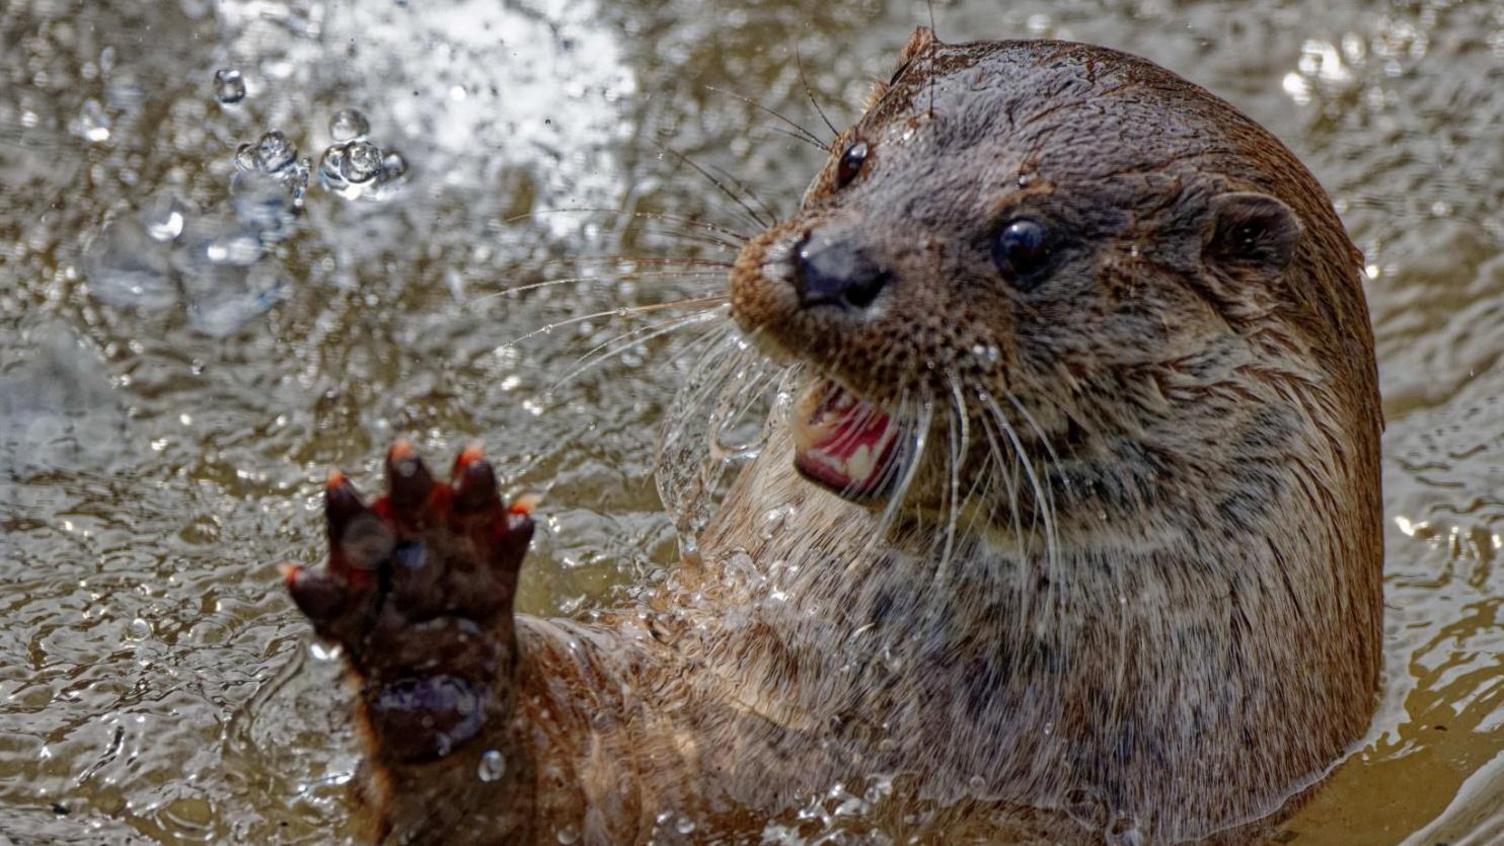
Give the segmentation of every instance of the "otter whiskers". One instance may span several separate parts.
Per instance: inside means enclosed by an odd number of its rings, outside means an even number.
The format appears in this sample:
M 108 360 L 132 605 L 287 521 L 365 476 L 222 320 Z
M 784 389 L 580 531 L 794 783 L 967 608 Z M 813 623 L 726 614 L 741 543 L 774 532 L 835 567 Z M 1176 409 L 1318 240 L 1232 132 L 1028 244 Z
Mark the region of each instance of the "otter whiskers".
M 715 320 L 724 320 L 728 305 L 721 303 L 713 306 L 630 330 L 598 344 L 576 359 L 576 366 L 547 389 L 552 392 L 569 383 L 585 372 L 632 349 L 641 347 L 651 341 L 687 327 Z

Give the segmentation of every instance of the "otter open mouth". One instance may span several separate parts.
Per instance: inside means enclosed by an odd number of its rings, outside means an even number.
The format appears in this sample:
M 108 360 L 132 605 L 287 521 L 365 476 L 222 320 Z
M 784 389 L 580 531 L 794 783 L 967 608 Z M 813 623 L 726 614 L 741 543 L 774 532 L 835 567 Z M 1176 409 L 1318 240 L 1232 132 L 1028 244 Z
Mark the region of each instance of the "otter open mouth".
M 871 500 L 886 494 L 899 479 L 898 427 L 887 412 L 829 380 L 821 379 L 805 390 L 796 404 L 793 428 L 796 467 L 803 476 L 852 500 Z

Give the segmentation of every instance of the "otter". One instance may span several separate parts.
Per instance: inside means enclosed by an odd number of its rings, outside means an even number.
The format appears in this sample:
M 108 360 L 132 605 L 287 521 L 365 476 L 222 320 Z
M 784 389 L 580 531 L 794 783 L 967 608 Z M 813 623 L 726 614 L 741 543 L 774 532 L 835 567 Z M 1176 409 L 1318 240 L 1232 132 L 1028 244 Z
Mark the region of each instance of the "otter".
M 919 29 L 857 123 L 840 136 L 797 213 L 745 243 L 730 275 L 730 316 L 753 352 L 797 374 L 800 397 L 770 420 L 768 443 L 740 472 L 673 579 L 640 606 L 576 621 L 514 615 L 511 602 L 532 529 L 531 502 L 502 503 L 495 474 L 477 446 L 461 451 L 449 482 L 439 481 L 404 440 L 389 449 L 384 494 L 368 504 L 341 473 L 327 486 L 328 567 L 286 569 L 291 595 L 320 635 L 343 645 L 368 755 L 360 790 L 374 840 L 397 843 L 732 843 L 796 837 L 843 796 L 859 811 L 844 831 L 906 842 L 1226 843 L 1255 841 L 1310 793 L 1364 730 L 1375 705 L 1381 646 L 1380 406 L 1359 256 L 1316 178 L 1271 134 L 1210 93 L 1139 57 L 1094 46 L 1042 40 L 947 44 Z

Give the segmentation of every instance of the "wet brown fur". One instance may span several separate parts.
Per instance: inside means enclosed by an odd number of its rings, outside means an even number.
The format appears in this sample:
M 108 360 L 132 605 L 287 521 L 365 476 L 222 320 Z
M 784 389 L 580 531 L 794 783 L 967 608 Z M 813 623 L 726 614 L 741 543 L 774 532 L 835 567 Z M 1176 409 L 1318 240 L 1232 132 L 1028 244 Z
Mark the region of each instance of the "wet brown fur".
M 731 277 L 732 313 L 749 336 L 881 403 L 924 398 L 938 406 L 935 442 L 946 442 L 944 421 L 965 418 L 968 507 L 950 557 L 937 557 L 934 537 L 945 529 L 944 448 L 931 449 L 897 520 L 833 495 L 796 475 L 786 431 L 744 472 L 701 541 L 702 562 L 681 572 L 651 605 L 590 625 L 519 618 L 512 709 L 480 738 L 434 764 L 384 759 L 380 734 L 371 734 L 378 832 L 392 842 L 509 843 L 754 842 L 772 820 L 798 828 L 795 809 L 839 783 L 859 793 L 874 772 L 897 776 L 868 813 L 898 840 L 1095 843 L 1131 818 L 1146 842 L 1245 842 L 1310 787 L 1364 730 L 1374 704 L 1380 656 L 1379 400 L 1359 259 L 1321 186 L 1281 143 L 1221 100 L 1142 59 L 1102 48 L 1050 41 L 943 45 L 921 30 L 863 118 L 844 137 L 798 213 L 747 244 Z M 894 274 L 878 301 L 863 314 L 801 307 L 788 279 L 789 240 L 815 228 L 860 239 Z M 999 279 L 986 248 L 1000 224 L 1026 213 L 1070 233 L 1069 258 L 1038 288 L 1024 292 Z M 970 484 L 988 470 L 986 394 L 1007 414 L 1026 408 L 1038 427 L 1012 419 L 1043 485 Z M 833 164 L 851 138 L 872 146 L 861 176 L 837 191 Z M 499 781 L 474 778 L 483 749 L 500 750 L 511 766 Z M 758 532 L 764 513 L 785 505 L 796 515 L 782 532 Z

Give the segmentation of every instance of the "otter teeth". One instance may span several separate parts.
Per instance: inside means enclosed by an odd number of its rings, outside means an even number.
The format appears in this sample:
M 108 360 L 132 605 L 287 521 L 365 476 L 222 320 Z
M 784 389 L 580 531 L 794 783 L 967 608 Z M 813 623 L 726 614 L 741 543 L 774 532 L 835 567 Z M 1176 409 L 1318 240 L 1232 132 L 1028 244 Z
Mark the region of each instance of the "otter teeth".
M 873 472 L 875 462 L 873 457 L 871 448 L 866 445 L 862 445 L 856 449 L 846 462 L 846 474 L 854 483 L 865 484 Z

